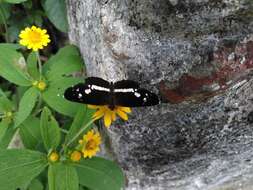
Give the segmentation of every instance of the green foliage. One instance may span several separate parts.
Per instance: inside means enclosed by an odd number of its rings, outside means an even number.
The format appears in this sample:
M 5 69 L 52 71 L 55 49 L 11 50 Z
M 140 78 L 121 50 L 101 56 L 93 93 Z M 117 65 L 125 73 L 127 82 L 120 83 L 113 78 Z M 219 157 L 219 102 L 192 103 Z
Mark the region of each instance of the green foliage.
M 0 33 L 0 35 L 4 36 L 7 42 L 13 42 L 18 40 L 18 35 L 21 30 L 28 26 L 36 25 L 37 26 L 41 26 L 50 20 L 53 25 L 59 30 L 66 33 L 68 29 L 68 25 L 66 13 L 66 6 L 64 0 L 45 0 L 41 1 L 29 0 L 2 0 L 0 3 L 0 29 L 2 26 L 4 32 Z
M 76 47 L 74 46 L 67 46 L 63 48 L 59 50 L 59 51 L 56 55 L 51 57 L 45 65 L 46 66 L 44 70 L 45 74 L 45 77 L 50 81 L 54 81 L 62 77 L 70 74 L 74 72 L 81 71 L 83 67 L 83 63 L 78 51 Z
M 83 126 L 85 126 L 90 120 L 94 112 L 95 111 L 91 110 L 86 106 L 79 108 L 79 109 L 73 121 L 73 122 L 70 127 L 68 134 L 66 136 L 65 140 L 65 144 L 68 144 L 71 140 L 78 132 L 82 127 Z M 83 132 L 85 133 L 93 126 L 91 125 Z
M 60 113 L 69 116 L 74 117 L 78 108 L 82 106 L 82 105 L 75 103 L 67 101 L 63 98 L 63 94 L 67 87 L 71 86 L 83 81 L 82 79 L 74 78 L 68 76 L 72 73 L 76 72 L 80 72 L 83 66 L 82 60 L 76 47 L 72 46 L 66 46 L 60 50 L 56 55 L 51 57 L 43 66 L 43 73 L 45 77 L 48 81 L 50 83 L 48 88 L 42 95 L 45 102 L 51 107 Z
M 66 164 L 61 163 L 57 163 L 49 166 L 48 174 L 49 184 L 49 190 L 78 190 L 79 186 L 78 176 L 76 170 L 73 166 Z
M 41 134 L 43 141 L 45 147 L 48 151 L 52 149 L 56 149 L 60 142 L 61 135 L 60 133 L 60 129 L 57 122 L 53 116 L 52 115 L 50 111 L 47 107 L 45 107 L 42 112 L 41 117 L 40 126 Z
M 2 5 L 0 7 L 1 14 L 0 15 L 0 24 L 4 24 L 6 19 L 8 19 L 10 16 L 10 11 L 11 5 L 7 3 L 2 3 Z
M 28 0 L 3 0 L 4 2 L 16 4 L 21 3 L 26 1 Z
M 68 24 L 66 14 L 66 8 L 65 1 L 63 0 L 45 0 L 44 7 L 46 14 L 50 20 L 55 26 L 58 29 L 63 32 L 67 32 L 68 28 Z
M 0 75 L 7 80 L 17 85 L 24 86 L 29 86 L 31 83 L 26 72 L 22 69 L 24 59 L 22 55 L 15 50 L 10 48 L 5 47 L 7 46 L 1 46 L 0 44 Z
M 84 64 L 78 50 L 75 46 L 68 45 L 58 50 L 55 55 L 51 55 L 46 49 L 39 52 L 31 52 L 17 44 L 10 42 L 18 42 L 20 31 L 32 25 L 42 26 L 48 24 L 50 20 L 59 31 L 67 32 L 68 26 L 66 16 L 65 0 L 45 0 L 41 1 L 29 0 L 2 0 L 0 3 L 0 37 L 7 43 L 0 43 L 0 75 L 1 79 L 0 98 L 0 178 L 1 190 L 41 190 L 45 189 L 50 190 L 121 190 L 124 186 L 124 177 L 122 171 L 114 162 L 101 158 L 80 158 L 81 152 L 88 142 L 80 144 L 78 142 L 82 136 L 95 126 L 92 117 L 94 110 L 90 110 L 86 105 L 76 103 L 66 100 L 63 96 L 66 89 L 71 86 L 84 81 L 83 77 L 79 78 L 74 76 L 77 72 L 80 77 L 84 72 Z M 24 148 L 18 150 L 14 149 L 7 149 L 15 134 L 20 135 Z M 73 152 L 77 153 L 77 157 L 73 157 Z M 2 84 L 3 79 L 8 80 Z
M 12 110 L 14 109 L 14 105 L 6 96 L 4 92 L 1 92 L 0 95 L 0 115 L 2 115 L 2 119 L 0 122 L 0 149 L 3 149 L 7 147 L 13 136 L 16 130 L 15 131 L 14 126 L 12 121 L 13 115 Z
M 27 68 L 28 72 L 33 79 L 35 80 L 39 80 L 40 75 L 39 71 L 37 67 L 37 57 L 35 52 L 31 52 L 28 57 L 27 60 Z
M 3 140 L 5 136 L 9 126 L 9 122 L 5 121 L 7 120 L 2 120 L 0 123 L 0 145 Z
M 96 190 L 120 190 L 124 185 L 124 177 L 121 169 L 113 162 L 102 158 L 97 157 L 93 157 L 95 158 L 84 160 L 80 162 L 73 165 L 76 167 L 79 178 L 79 183 L 91 189 Z M 102 179 L 104 180 L 99 180 Z
M 42 95 L 43 100 L 52 108 L 58 112 L 65 115 L 73 117 L 76 113 L 77 109 L 83 105 L 76 103 L 71 102 L 66 100 L 63 96 L 64 92 L 65 91 L 67 86 L 69 87 L 82 81 L 82 80 L 75 78 L 63 77 L 55 81 L 51 82 L 49 87 Z
M 32 181 L 28 188 L 28 190 L 44 190 L 44 188 L 42 182 L 40 182 L 40 181 L 36 179 Z
M 16 129 L 14 129 L 14 125 L 8 125 L 7 131 L 6 129 L 5 132 L 0 140 L 0 150 L 2 149 L 6 149 L 11 141 L 13 137 L 16 132 Z
M 1 113 L 5 112 L 12 111 L 12 110 L 14 106 L 12 102 L 7 98 L 4 96 L 2 97 L 0 97 L 0 112 L 3 112 Z
M 20 101 L 19 105 L 19 109 L 17 113 L 17 115 L 15 119 L 15 126 L 18 127 L 30 114 L 35 105 L 37 98 L 38 100 L 39 93 L 37 89 L 33 87 L 30 87 L 24 94 Z
M 18 187 L 23 187 L 30 183 L 30 181 L 42 172 L 43 170 L 47 165 L 46 156 L 43 154 L 39 152 L 32 151 L 26 150 L 16 150 L 12 149 L 14 150 L 4 150 L 0 151 L 0 178 L 1 190 L 7 190 L 14 189 Z
M 34 149 L 34 150 L 42 143 L 42 139 L 40 131 L 40 122 L 39 118 L 31 116 L 30 116 L 21 124 L 20 129 L 20 133 L 19 133 L 21 137 L 23 143 L 26 148 L 30 149 Z

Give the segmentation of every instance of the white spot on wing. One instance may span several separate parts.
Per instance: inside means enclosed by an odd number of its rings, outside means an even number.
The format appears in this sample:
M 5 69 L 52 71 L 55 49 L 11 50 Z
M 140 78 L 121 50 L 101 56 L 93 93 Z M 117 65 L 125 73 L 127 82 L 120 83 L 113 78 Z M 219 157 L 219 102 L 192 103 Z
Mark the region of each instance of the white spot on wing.
M 78 98 L 81 98 L 82 96 L 82 94 L 80 92 L 78 95 Z
M 99 86 L 95 85 L 91 85 L 91 89 L 98 90 L 99 91 L 103 91 L 110 92 L 110 89 Z
M 91 93 L 91 89 L 85 89 L 85 94 L 90 94 Z
M 143 100 L 145 102 L 147 102 L 147 98 L 144 97 Z
M 127 92 L 133 92 L 137 90 L 135 88 L 135 90 L 132 88 L 127 88 L 125 89 L 114 89 L 114 92 L 124 92 L 122 93 Z
M 77 88 L 76 91 L 79 92 L 79 88 Z
M 141 95 L 140 93 L 135 92 L 134 95 L 139 98 Z

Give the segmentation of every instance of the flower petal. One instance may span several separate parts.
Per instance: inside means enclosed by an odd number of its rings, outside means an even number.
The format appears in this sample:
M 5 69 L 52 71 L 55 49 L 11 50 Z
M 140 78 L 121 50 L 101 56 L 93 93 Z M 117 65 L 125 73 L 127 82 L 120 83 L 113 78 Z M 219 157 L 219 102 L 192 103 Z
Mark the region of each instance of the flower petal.
M 112 115 L 112 121 L 115 121 L 116 119 L 116 113 L 117 112 L 113 111 L 111 117 Z
M 88 108 L 93 109 L 98 109 L 102 106 L 93 105 L 89 104 L 88 105 L 87 104 Z
M 128 117 L 126 113 L 118 109 L 117 112 L 118 115 L 124 120 L 128 120 Z
M 110 112 L 106 111 L 108 112 L 105 112 L 104 121 L 105 126 L 108 127 L 111 125 L 112 120 Z
M 131 113 L 131 108 L 129 107 L 121 107 L 121 106 L 117 108 L 124 112 L 129 113 Z
M 105 114 L 103 109 L 99 109 L 101 110 L 96 111 L 92 117 L 94 117 L 92 118 L 96 120 L 101 118 L 101 116 L 102 118 L 104 114 Z

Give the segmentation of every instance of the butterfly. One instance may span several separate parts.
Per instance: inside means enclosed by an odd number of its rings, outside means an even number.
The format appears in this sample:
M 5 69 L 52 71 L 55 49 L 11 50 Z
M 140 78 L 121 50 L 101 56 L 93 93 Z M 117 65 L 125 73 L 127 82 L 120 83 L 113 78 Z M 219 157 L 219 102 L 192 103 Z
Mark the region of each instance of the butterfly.
M 113 82 L 109 82 L 101 78 L 95 77 L 89 77 L 85 79 L 85 83 L 80 83 L 66 89 L 64 93 L 65 98 L 70 101 L 94 105 L 108 105 L 109 108 L 113 110 L 115 106 L 134 107 L 147 106 L 151 106 L 159 104 L 159 99 L 157 95 L 145 89 L 139 87 L 139 85 L 137 82 L 130 80 L 121 80 L 114 83 Z

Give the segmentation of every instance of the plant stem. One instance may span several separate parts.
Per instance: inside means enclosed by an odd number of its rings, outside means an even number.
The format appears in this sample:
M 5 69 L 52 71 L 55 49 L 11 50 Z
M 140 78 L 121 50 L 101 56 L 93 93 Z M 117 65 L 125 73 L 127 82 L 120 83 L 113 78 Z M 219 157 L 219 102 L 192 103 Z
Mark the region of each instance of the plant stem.
M 77 132 L 75 136 L 66 144 L 65 148 L 66 148 L 80 136 L 82 132 L 83 133 L 95 120 L 93 119 L 91 120 Z
M 3 8 L 1 4 L 1 1 L 0 4 L 0 16 L 2 17 L 5 30 L 5 39 L 6 43 L 9 43 L 8 28 L 6 21 L 6 20 L 5 16 L 3 12 Z
M 42 97 L 40 96 L 42 96 L 40 92 L 38 102 L 35 109 L 34 114 L 35 117 L 41 110 L 41 108 L 40 108 L 42 104 Z
M 62 128 L 60 128 L 61 131 L 66 134 L 68 133 L 68 131 Z
M 36 50 L 36 55 L 37 57 L 39 70 L 40 76 L 40 81 L 42 77 L 42 64 L 40 58 L 39 52 L 37 51 Z

